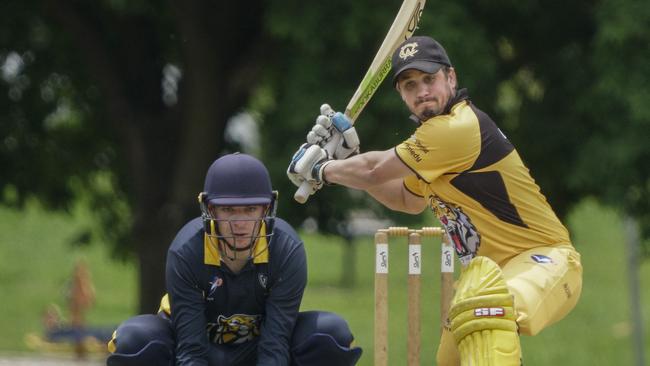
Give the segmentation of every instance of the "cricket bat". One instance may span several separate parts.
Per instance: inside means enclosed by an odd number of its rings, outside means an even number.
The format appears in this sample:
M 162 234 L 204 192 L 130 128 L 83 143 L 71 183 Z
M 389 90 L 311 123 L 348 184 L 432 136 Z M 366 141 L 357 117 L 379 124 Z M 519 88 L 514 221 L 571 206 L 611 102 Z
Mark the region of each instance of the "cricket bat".
M 363 79 L 347 105 L 344 113 L 353 124 L 391 69 L 391 56 L 396 47 L 411 36 L 417 28 L 425 4 L 425 0 L 404 0 L 390 28 Z M 295 193 L 293 198 L 300 203 L 305 203 L 312 191 L 312 183 L 304 181 Z M 337 135 L 323 147 L 331 155 L 340 141 L 340 135 Z

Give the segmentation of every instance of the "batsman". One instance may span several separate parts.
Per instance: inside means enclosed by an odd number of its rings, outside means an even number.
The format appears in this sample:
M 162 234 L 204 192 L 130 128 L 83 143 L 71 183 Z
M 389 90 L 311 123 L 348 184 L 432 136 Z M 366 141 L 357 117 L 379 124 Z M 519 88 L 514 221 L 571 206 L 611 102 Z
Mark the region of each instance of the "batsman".
M 509 366 L 521 364 L 520 335 L 534 335 L 563 318 L 574 308 L 580 296 L 582 284 L 582 268 L 579 254 L 572 245 L 568 231 L 555 214 L 513 145 L 490 117 L 473 104 L 466 89 L 459 88 L 456 71 L 442 45 L 429 36 L 410 37 L 396 48 L 392 56 L 393 84 L 417 125 L 411 136 L 388 150 L 359 153 L 359 137 L 343 113 L 334 113 L 328 105 L 323 105 L 315 126 L 291 160 L 287 173 L 292 182 L 298 186 L 308 181 L 313 193 L 327 184 L 337 184 L 365 191 L 389 209 L 418 215 L 428 206 L 437 216 L 456 252 L 462 267 L 437 354 L 437 365 Z M 331 155 L 323 146 L 337 135 L 338 144 Z

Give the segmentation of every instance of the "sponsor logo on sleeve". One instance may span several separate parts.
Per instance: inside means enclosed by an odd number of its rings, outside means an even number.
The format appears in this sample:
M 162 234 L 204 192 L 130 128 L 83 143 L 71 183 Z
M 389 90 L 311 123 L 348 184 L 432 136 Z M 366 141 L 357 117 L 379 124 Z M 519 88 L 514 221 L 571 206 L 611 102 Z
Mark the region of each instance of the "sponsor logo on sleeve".
M 423 160 L 423 155 L 429 154 L 429 149 L 420 141 L 413 136 L 411 136 L 408 140 L 409 143 L 405 144 L 405 148 L 415 161 L 419 163 Z

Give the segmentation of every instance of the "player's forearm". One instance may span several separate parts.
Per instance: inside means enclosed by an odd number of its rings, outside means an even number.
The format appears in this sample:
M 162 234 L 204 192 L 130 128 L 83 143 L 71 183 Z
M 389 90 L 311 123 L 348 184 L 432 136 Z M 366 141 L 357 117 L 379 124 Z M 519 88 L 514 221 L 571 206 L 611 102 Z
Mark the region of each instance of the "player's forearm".
M 344 160 L 334 160 L 328 163 L 324 170 L 324 180 L 330 183 L 342 185 L 351 188 L 366 190 L 369 188 L 388 181 L 388 177 L 384 176 L 378 167 L 382 161 L 384 152 L 373 151 L 351 157 Z

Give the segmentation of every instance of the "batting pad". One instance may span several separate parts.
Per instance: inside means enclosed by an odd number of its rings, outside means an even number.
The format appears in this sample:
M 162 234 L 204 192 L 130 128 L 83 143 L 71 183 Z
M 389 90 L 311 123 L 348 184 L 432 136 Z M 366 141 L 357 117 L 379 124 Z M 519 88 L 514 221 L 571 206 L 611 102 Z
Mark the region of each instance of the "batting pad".
M 520 366 L 521 351 L 514 309 L 514 300 L 507 287 L 500 268 L 495 262 L 486 257 L 479 256 L 473 259 L 461 274 L 457 287 L 456 293 L 452 301 L 450 312 L 451 328 L 458 346 L 462 366 Z

